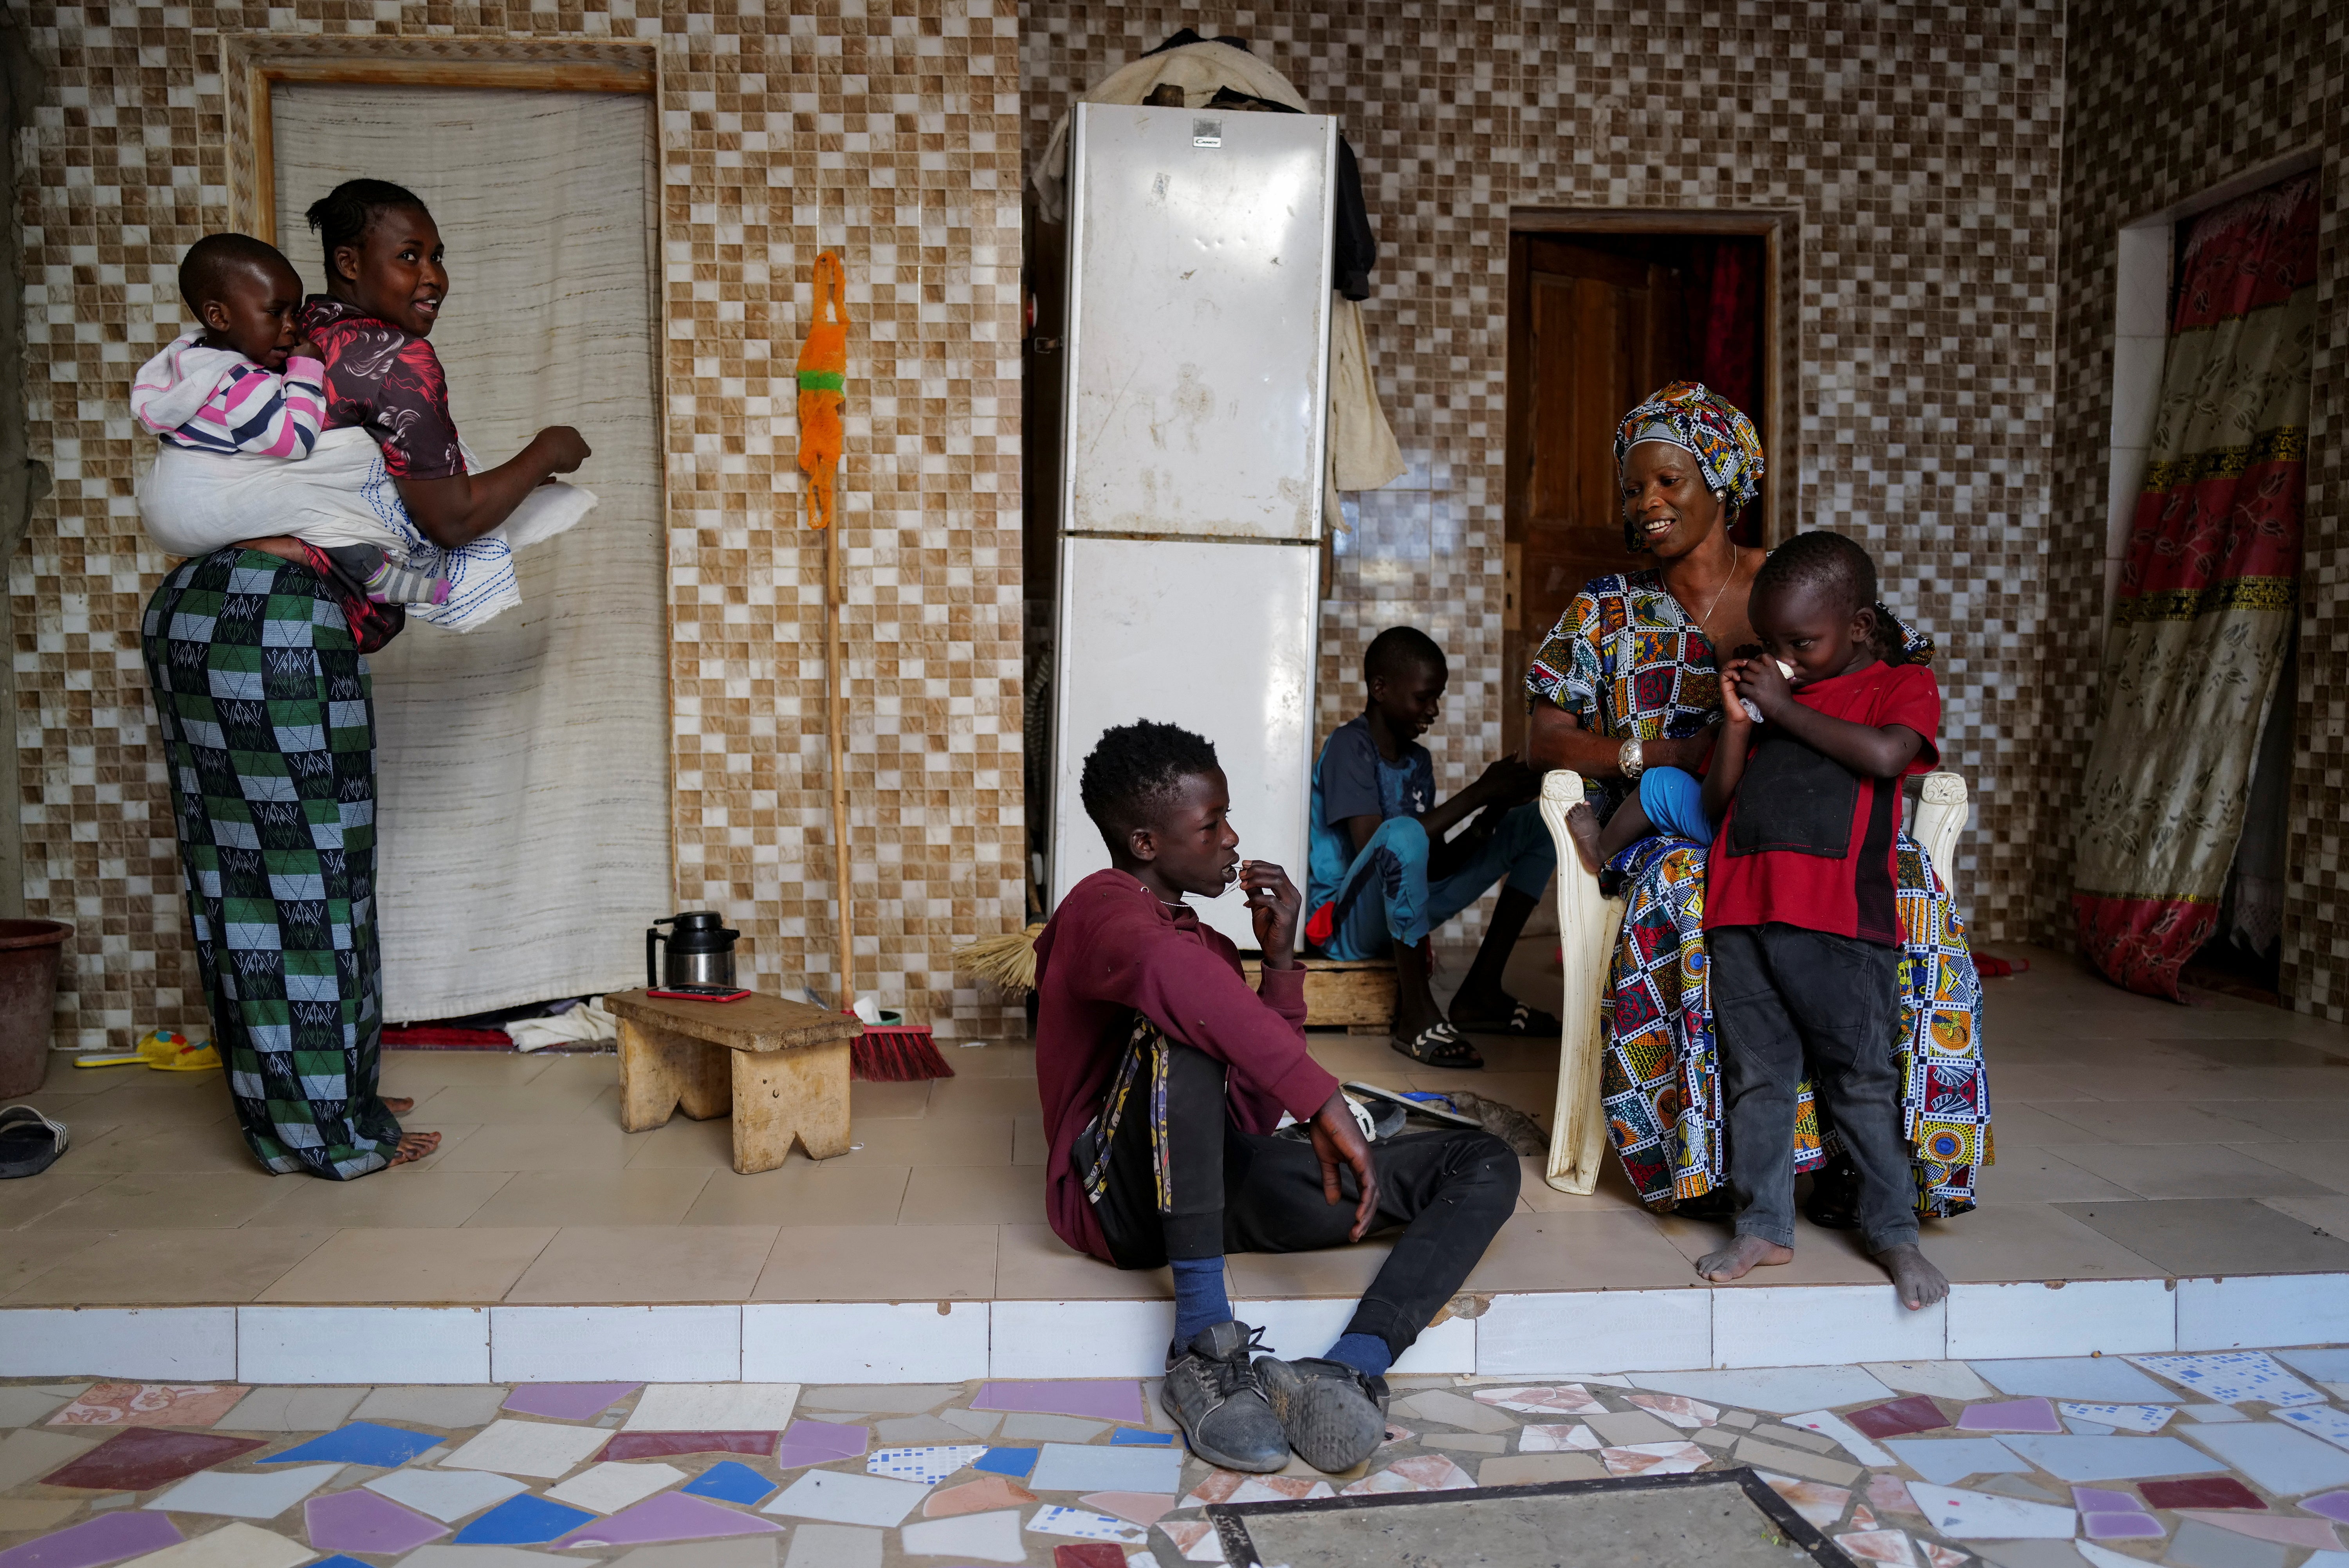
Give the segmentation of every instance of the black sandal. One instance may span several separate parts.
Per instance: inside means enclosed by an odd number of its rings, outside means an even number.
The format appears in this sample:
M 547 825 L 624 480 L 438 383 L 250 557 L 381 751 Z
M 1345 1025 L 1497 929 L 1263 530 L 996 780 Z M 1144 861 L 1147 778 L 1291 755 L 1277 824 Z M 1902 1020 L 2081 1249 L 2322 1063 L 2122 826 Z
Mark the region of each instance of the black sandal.
M 1454 1021 L 1455 1027 L 1474 1032 L 1504 1036 L 1514 1038 L 1559 1038 L 1563 1032 L 1562 1023 L 1557 1017 L 1516 1001 L 1506 1019 Z
M 70 1138 L 66 1125 L 49 1119 L 29 1105 L 19 1104 L 0 1110 L 0 1180 L 20 1179 L 36 1175 L 48 1168 L 66 1150 Z
M 1485 1061 L 1451 1023 L 1440 1021 L 1423 1029 L 1409 1042 L 1391 1037 L 1391 1044 L 1397 1052 L 1423 1064 L 1442 1068 L 1462 1070 L 1483 1068 Z

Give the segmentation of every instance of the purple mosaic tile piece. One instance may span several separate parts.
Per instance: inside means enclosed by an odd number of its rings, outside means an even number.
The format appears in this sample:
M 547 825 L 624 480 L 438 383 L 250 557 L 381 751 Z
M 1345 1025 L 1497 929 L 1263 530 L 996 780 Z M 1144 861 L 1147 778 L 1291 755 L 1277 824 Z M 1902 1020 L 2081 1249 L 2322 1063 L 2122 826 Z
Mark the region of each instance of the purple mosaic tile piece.
M 578 1420 L 591 1419 L 621 1398 L 643 1387 L 640 1382 L 583 1384 L 540 1384 L 517 1386 L 502 1407 L 505 1410 L 557 1419 Z
M 2092 1541 L 2124 1539 L 2158 1539 L 2167 1534 L 2164 1526 L 2151 1515 L 2139 1511 L 2100 1511 L 2083 1513 L 2084 1534 Z
M 1972 1431 L 2059 1434 L 2065 1430 L 2050 1400 L 2043 1398 L 1969 1406 L 1958 1421 L 1959 1429 Z
M 310 1499 L 305 1504 L 306 1528 L 311 1544 L 319 1551 L 390 1554 L 403 1553 L 450 1532 L 450 1527 L 367 1490 L 354 1490 Z
M 558 1542 L 561 1547 L 614 1546 L 781 1532 L 784 1527 L 758 1516 L 726 1508 L 677 1492 L 665 1492 L 604 1519 L 577 1528 Z
M 2349 1491 L 2338 1491 L 2302 1500 L 2297 1506 L 2342 1523 L 2349 1524 Z
M 803 1418 L 794 1419 L 783 1434 L 775 1453 L 775 1463 L 780 1469 L 825 1463 L 861 1457 L 867 1451 L 869 1430 L 862 1425 L 836 1423 Z
M 2135 1512 L 2142 1511 L 2140 1503 L 2133 1494 L 2110 1490 L 2075 1485 L 2071 1489 L 2075 1508 L 2084 1512 Z
M 97 1568 L 171 1546 L 185 1538 L 163 1513 L 135 1511 L 108 1513 L 0 1553 L 0 1568 Z
M 1147 1422 L 1140 1382 L 1125 1380 L 1034 1380 L 986 1382 L 970 1408 L 974 1409 L 1058 1414 L 1140 1424 Z

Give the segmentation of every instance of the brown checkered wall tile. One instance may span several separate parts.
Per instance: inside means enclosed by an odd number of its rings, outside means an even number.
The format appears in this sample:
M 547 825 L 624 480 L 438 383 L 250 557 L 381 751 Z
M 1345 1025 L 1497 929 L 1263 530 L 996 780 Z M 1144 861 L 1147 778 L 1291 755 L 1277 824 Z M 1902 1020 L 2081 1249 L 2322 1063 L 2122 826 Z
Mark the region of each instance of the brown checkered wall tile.
M 659 52 L 667 411 L 677 899 L 727 910 L 761 980 L 828 984 L 833 940 L 829 797 L 823 725 L 823 549 L 798 523 L 793 364 L 808 315 L 808 265 L 823 247 L 845 259 L 854 320 L 844 481 L 851 612 L 852 789 L 860 971 L 866 985 L 955 1039 L 1025 1032 L 1016 1015 L 951 975 L 953 946 L 1019 924 L 1023 909 L 1019 731 L 1018 26 L 1009 0 L 833 0 L 788 11 L 710 2 L 452 5 L 435 0 L 302 0 L 289 6 L 33 5 L 27 18 L 47 82 L 28 140 L 25 190 L 32 441 L 57 480 L 13 568 L 28 910 L 77 923 L 57 1019 L 62 1044 L 125 1043 L 137 1029 L 204 1020 L 139 650 L 139 613 L 165 566 L 138 527 L 129 486 L 147 443 L 134 437 L 125 400 L 132 371 L 179 328 L 173 268 L 188 242 L 227 223 L 230 179 L 250 187 L 252 150 L 230 147 L 222 38 L 247 31 L 387 40 L 460 57 L 516 39 L 642 39 Z

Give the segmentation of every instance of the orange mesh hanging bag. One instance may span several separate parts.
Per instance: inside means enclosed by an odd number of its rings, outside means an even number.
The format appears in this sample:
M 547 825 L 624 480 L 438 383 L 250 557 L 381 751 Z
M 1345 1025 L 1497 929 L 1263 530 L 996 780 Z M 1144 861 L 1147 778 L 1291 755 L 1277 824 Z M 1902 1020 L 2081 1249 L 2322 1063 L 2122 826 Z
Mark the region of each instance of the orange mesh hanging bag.
M 808 477 L 806 514 L 808 526 L 821 531 L 832 526 L 835 511 L 837 475 L 843 447 L 843 419 L 849 324 L 844 305 L 843 268 L 837 257 L 828 251 L 818 257 L 813 269 L 813 316 L 797 364 L 799 433 L 798 466 Z

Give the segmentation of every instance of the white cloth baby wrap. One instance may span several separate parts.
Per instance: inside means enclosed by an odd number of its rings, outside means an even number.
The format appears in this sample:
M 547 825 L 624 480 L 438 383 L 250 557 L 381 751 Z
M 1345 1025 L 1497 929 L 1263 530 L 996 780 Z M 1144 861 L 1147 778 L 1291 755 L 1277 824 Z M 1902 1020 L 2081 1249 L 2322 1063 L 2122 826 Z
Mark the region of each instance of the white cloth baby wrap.
M 324 431 L 308 458 L 295 459 L 198 452 L 165 441 L 135 489 L 140 517 L 157 547 L 174 557 L 203 555 L 242 540 L 289 533 L 319 547 L 366 545 L 384 549 L 395 559 L 450 583 L 444 603 L 409 605 L 410 616 L 454 632 L 473 631 L 520 601 L 512 552 L 565 531 L 597 503 L 593 491 L 557 482 L 535 488 L 501 527 L 453 551 L 436 546 L 419 531 L 401 502 L 375 439 L 362 428 Z M 241 356 L 225 350 L 181 350 L 173 401 L 184 400 L 186 387 L 197 389 L 177 424 L 185 420 Z M 173 412 L 150 397 L 138 412 L 150 428 Z M 217 354 L 223 363 L 208 379 L 193 359 Z M 479 464 L 467 449 L 468 470 L 479 472 Z

